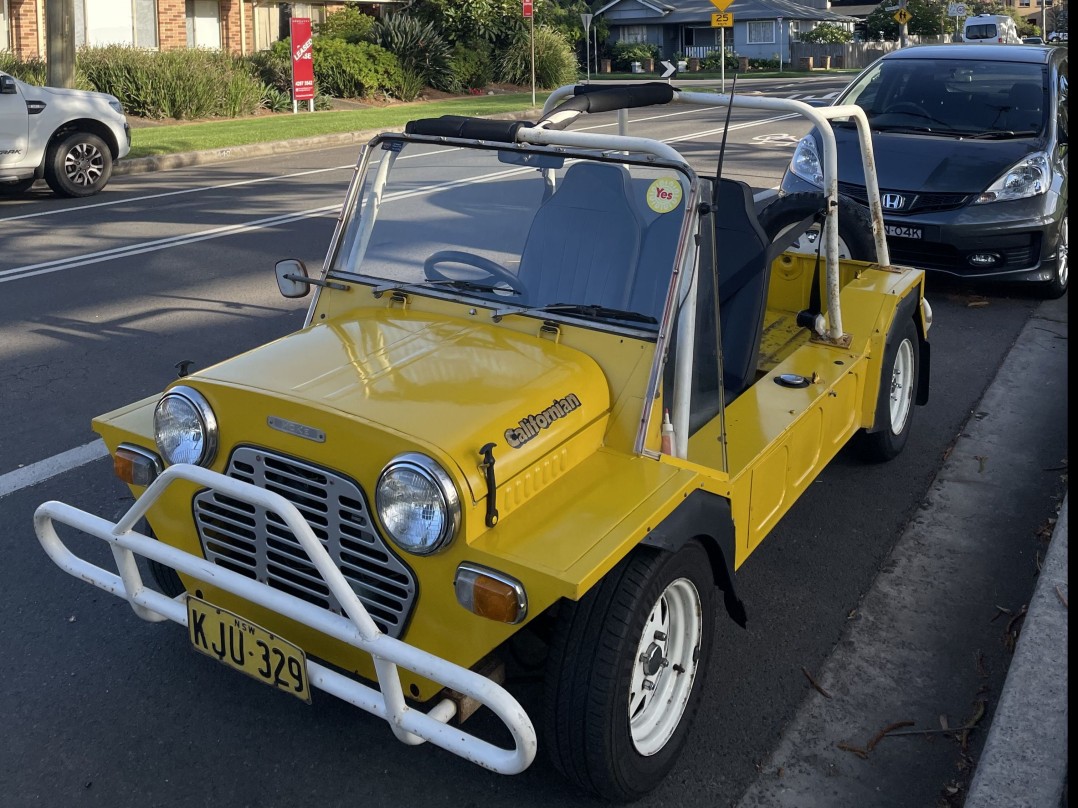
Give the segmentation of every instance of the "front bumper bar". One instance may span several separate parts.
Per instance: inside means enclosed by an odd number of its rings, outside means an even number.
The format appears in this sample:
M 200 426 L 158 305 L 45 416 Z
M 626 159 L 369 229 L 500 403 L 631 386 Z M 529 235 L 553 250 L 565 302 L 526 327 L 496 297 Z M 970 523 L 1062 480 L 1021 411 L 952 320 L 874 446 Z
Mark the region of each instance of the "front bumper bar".
M 169 620 L 187 627 L 186 593 L 172 599 L 144 584 L 134 555 L 151 559 L 263 607 L 372 655 L 380 688 L 372 688 L 308 659 L 308 679 L 312 685 L 387 721 L 398 739 L 413 746 L 427 741 L 497 773 L 516 774 L 530 766 L 538 746 L 532 721 L 517 701 L 498 684 L 474 672 L 382 633 L 295 506 L 278 494 L 200 467 L 180 463 L 166 469 L 116 523 L 54 500 L 41 504 L 34 514 L 35 531 L 44 550 L 62 570 L 128 601 L 137 616 L 154 623 Z M 170 484 L 184 480 L 275 512 L 291 530 L 348 616 L 338 615 L 132 530 Z M 407 706 L 398 672 L 398 665 L 480 702 L 494 712 L 512 735 L 513 748 L 502 748 L 447 724 L 457 711 L 454 701 L 445 698 L 426 713 Z M 60 539 L 54 526 L 57 521 L 109 543 L 119 575 L 75 555 Z

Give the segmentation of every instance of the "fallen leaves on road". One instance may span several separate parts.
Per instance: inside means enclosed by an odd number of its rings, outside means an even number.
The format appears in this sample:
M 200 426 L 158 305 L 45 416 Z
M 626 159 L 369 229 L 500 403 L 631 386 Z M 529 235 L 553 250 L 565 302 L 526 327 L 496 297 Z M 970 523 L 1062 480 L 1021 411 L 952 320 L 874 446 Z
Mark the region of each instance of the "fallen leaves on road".
M 832 696 L 818 684 L 804 666 L 802 666 L 801 670 L 811 685 L 816 690 L 827 699 L 832 699 Z
M 1059 585 L 1055 585 L 1055 592 L 1057 596 L 1061 603 L 1064 607 L 1069 609 L 1067 597 L 1066 596 Z
M 1021 625 L 1027 613 L 1028 609 L 1027 605 L 1023 605 L 1016 614 L 1011 617 L 1006 626 L 1003 638 L 1004 646 L 1010 651 L 1014 652 L 1021 630 Z

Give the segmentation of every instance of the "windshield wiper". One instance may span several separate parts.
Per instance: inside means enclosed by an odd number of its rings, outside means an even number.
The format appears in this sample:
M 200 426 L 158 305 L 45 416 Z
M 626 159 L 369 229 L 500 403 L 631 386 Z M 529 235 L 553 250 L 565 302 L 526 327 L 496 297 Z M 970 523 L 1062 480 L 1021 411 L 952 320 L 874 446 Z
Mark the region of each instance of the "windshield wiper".
M 1021 130 L 1017 131 L 1011 130 L 994 130 L 972 134 L 965 135 L 968 139 L 1006 139 L 1035 136 L 1039 133 L 1035 130 Z
M 659 323 L 655 317 L 637 312 L 624 310 L 597 305 L 555 303 L 539 307 L 499 309 L 493 313 L 492 318 L 496 323 L 508 314 L 559 313 L 581 316 L 589 319 L 618 320 L 629 322 L 652 324 Z

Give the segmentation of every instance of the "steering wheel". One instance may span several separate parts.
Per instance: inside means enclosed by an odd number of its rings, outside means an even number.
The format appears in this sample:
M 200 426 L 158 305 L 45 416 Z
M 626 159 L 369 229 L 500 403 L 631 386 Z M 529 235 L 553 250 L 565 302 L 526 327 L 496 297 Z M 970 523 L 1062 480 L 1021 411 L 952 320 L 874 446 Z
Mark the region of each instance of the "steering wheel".
M 914 102 L 905 101 L 896 104 L 884 111 L 888 114 L 913 114 L 931 120 L 935 120 L 935 118 L 919 105 Z
M 496 282 L 503 283 L 519 295 L 526 295 L 527 291 L 521 280 L 507 269 L 499 264 L 485 257 L 460 251 L 450 250 L 443 250 L 432 254 L 424 261 L 424 275 L 429 280 L 440 280 L 444 281 L 463 280 L 451 278 L 436 267 L 440 264 L 447 263 L 458 264 L 473 267 L 487 273 Z

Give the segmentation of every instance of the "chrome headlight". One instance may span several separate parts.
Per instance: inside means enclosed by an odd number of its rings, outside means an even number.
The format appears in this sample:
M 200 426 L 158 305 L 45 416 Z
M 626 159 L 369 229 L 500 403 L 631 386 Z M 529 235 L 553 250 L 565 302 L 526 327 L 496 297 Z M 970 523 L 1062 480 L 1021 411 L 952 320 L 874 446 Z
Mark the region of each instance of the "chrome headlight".
M 418 555 L 428 555 L 443 549 L 456 535 L 460 521 L 460 504 L 458 494 L 449 475 L 433 459 L 418 453 L 405 453 L 393 459 L 381 473 L 375 490 L 375 504 L 380 521 L 391 539 L 404 551 Z
M 973 204 L 981 204 L 999 201 L 1015 200 L 1035 196 L 1046 193 L 1051 183 L 1051 170 L 1047 154 L 1042 151 L 1029 156 L 1013 166 L 987 189 L 975 199 Z
M 824 183 L 822 165 L 814 138 L 809 133 L 798 142 L 791 160 L 790 169 L 795 175 L 818 187 L 822 187 Z
M 217 449 L 218 429 L 215 416 L 207 400 L 197 391 L 187 386 L 177 386 L 164 395 L 155 407 L 154 418 L 155 443 L 167 464 L 186 463 L 207 466 L 213 461 Z

